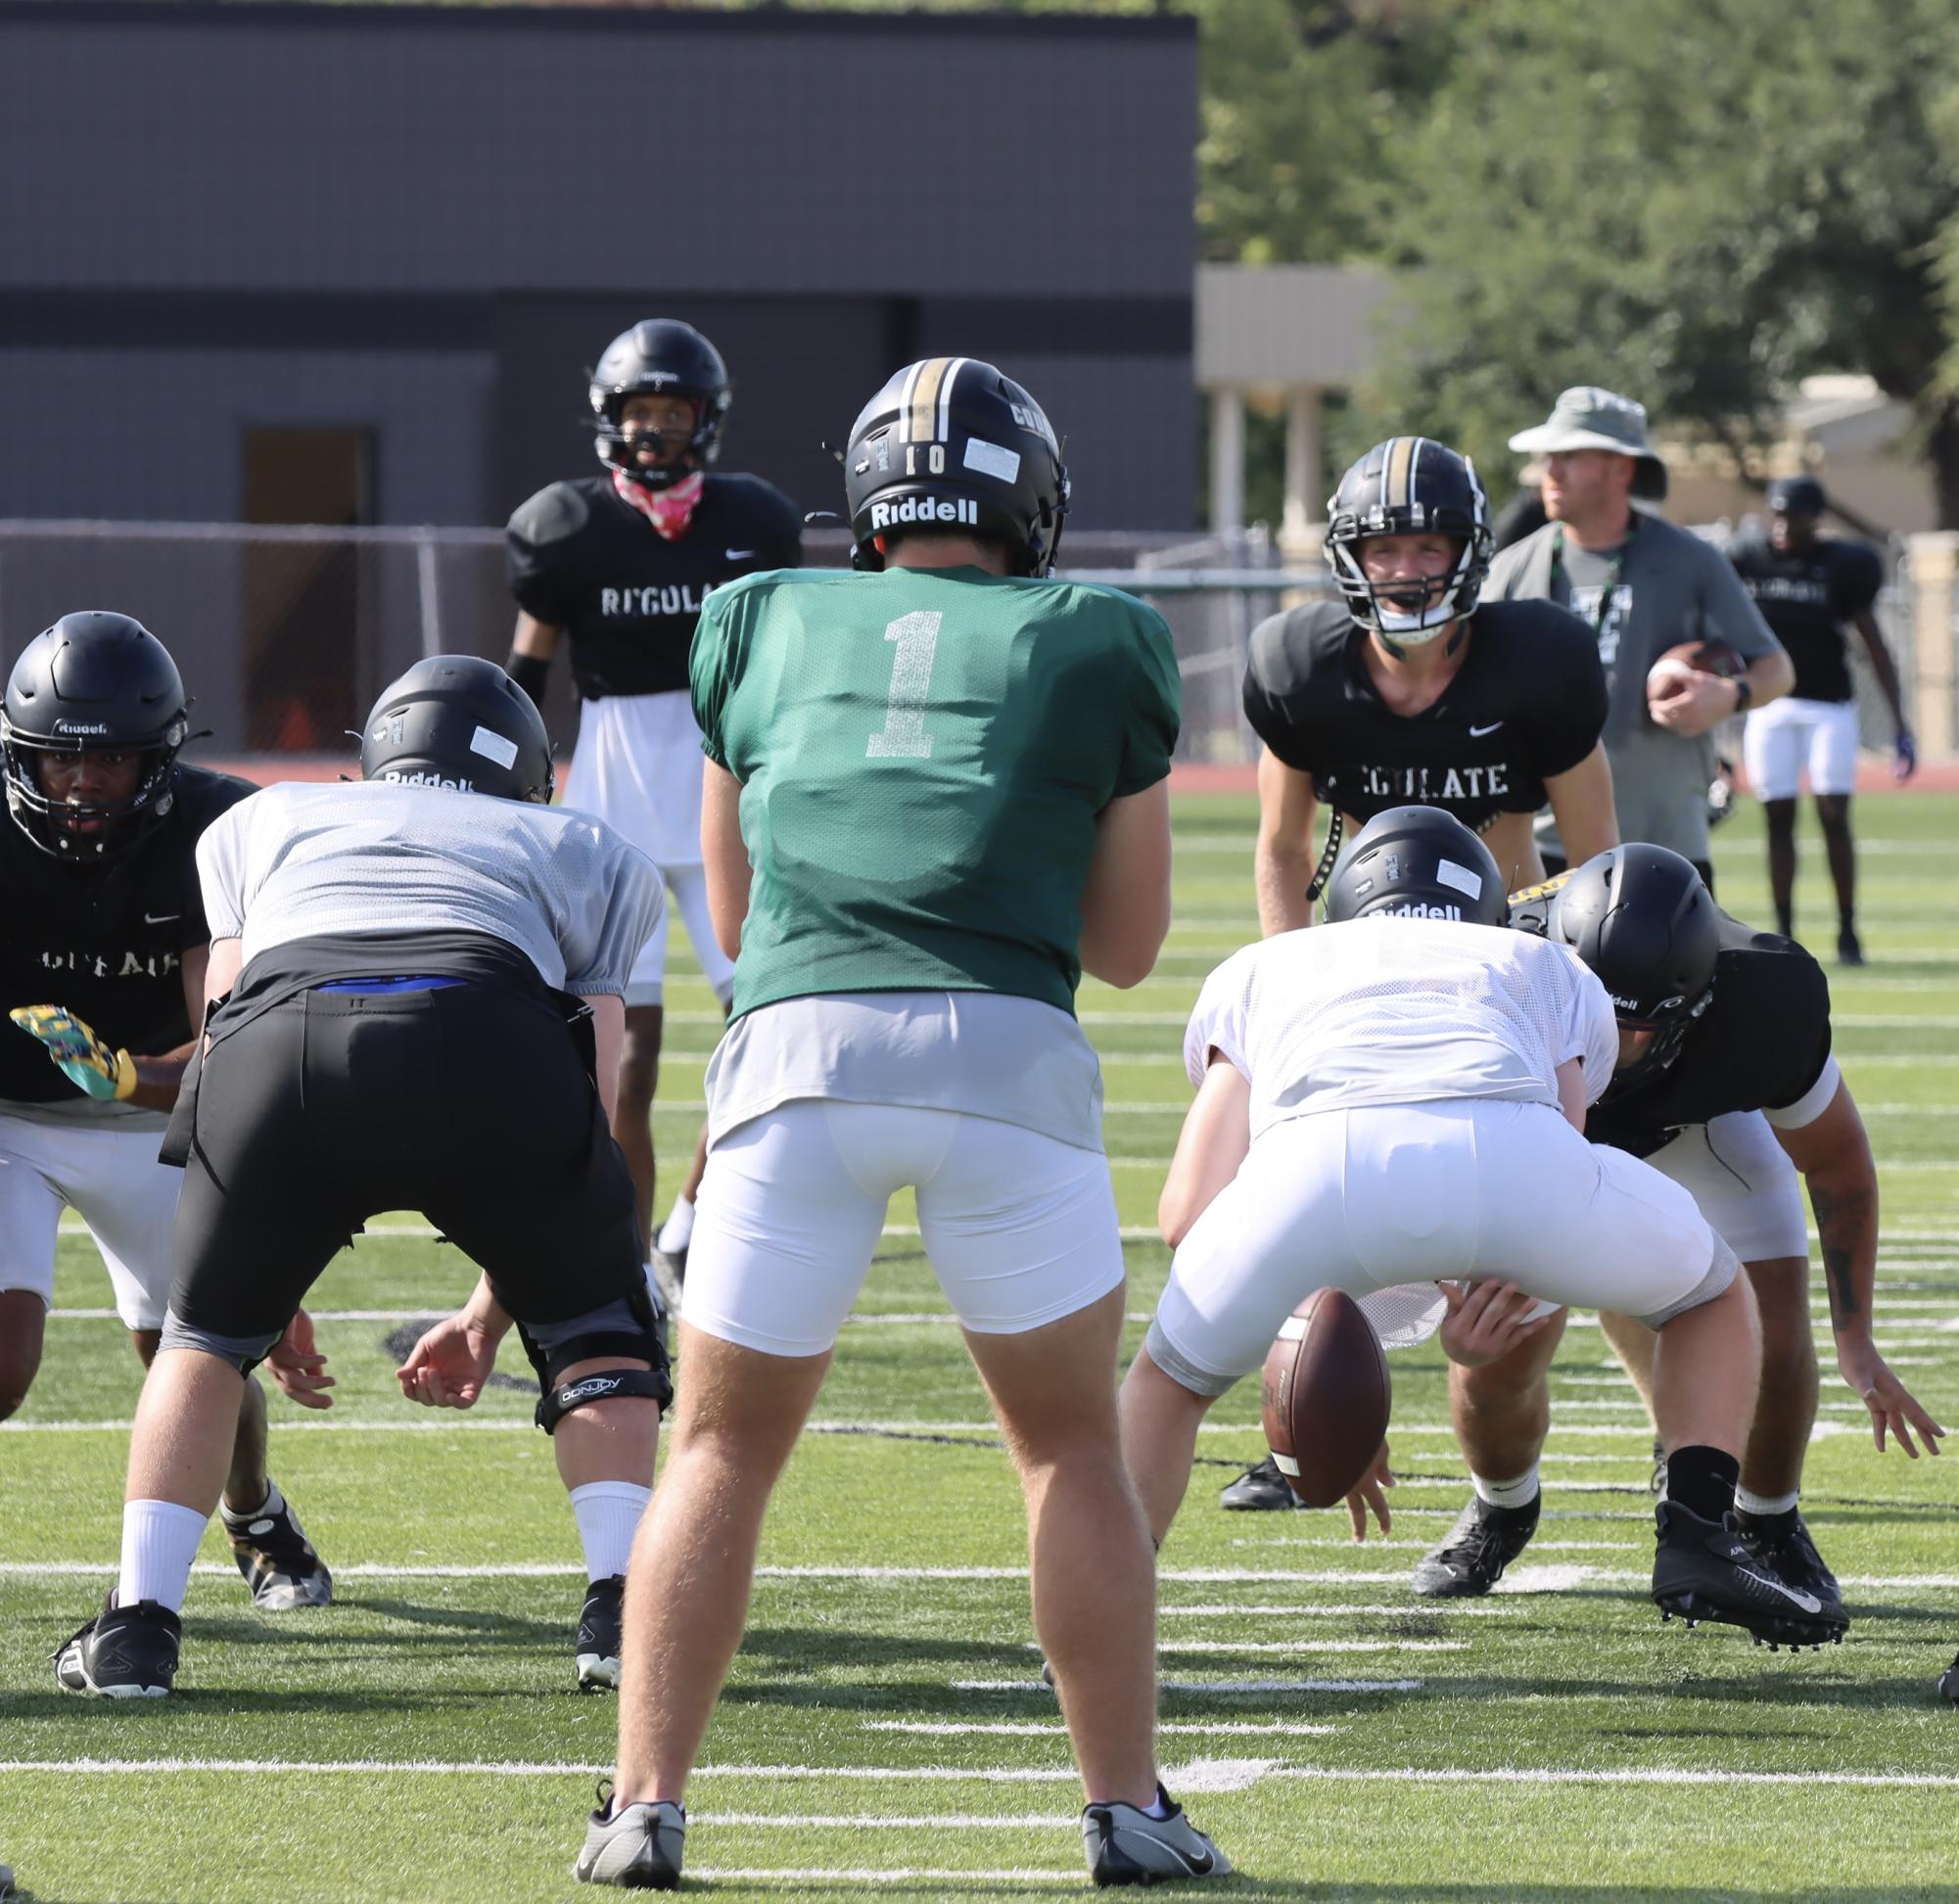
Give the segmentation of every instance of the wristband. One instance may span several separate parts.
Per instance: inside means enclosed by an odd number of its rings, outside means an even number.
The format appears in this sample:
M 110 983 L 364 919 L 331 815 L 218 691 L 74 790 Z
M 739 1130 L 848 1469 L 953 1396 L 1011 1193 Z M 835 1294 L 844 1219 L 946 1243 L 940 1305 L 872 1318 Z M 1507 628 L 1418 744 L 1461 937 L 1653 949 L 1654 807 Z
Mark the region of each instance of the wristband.
M 1746 713 L 1752 704 L 1753 696 L 1752 685 L 1745 674 L 1733 677 L 1733 682 L 1737 691 L 1733 714 L 1738 717 Z
M 540 710 L 543 702 L 550 665 L 547 659 L 523 653 L 513 649 L 505 663 L 505 671 Z
M 124 1047 L 115 1053 L 116 1072 L 115 1100 L 124 1101 L 131 1097 L 138 1087 L 139 1081 L 134 1060 L 130 1052 Z

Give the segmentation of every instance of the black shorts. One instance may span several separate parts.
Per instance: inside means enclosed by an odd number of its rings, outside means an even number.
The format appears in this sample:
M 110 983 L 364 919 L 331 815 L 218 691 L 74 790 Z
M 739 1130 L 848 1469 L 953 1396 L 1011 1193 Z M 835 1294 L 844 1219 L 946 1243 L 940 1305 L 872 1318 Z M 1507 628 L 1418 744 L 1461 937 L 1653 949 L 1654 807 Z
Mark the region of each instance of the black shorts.
M 502 1307 L 521 1323 L 543 1325 L 573 1319 L 617 1299 L 644 1301 L 643 1260 L 632 1185 L 572 1031 L 555 1005 L 491 984 L 388 994 L 301 993 L 222 1035 L 204 1057 L 192 1121 L 193 1139 L 175 1224 L 176 1274 L 169 1306 L 179 1322 L 226 1338 L 282 1332 L 325 1265 L 375 1214 L 416 1209 L 487 1273 Z

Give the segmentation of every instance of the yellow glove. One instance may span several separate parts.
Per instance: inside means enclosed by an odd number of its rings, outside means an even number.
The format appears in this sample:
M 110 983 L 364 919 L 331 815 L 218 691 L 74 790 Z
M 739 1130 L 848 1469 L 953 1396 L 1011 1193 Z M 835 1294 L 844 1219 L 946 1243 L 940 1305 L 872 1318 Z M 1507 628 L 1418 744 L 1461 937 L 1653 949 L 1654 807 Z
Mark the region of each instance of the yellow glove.
M 14 1008 L 9 1015 L 15 1024 L 44 1045 L 54 1062 L 86 1095 L 99 1100 L 125 1100 L 133 1094 L 138 1082 L 134 1061 L 127 1049 L 111 1050 L 87 1024 L 55 1004 Z

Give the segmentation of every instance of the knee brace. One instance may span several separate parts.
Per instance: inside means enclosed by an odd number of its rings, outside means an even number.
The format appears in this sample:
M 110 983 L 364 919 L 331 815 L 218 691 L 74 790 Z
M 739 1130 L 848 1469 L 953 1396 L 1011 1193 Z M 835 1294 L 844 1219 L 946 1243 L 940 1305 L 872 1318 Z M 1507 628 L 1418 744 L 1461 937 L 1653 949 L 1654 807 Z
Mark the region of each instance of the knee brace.
M 668 1354 L 660 1336 L 652 1297 L 642 1282 L 632 1293 L 572 1318 L 546 1324 L 519 1324 L 520 1335 L 539 1381 L 540 1397 L 535 1419 L 549 1434 L 568 1412 L 618 1396 L 654 1399 L 663 1411 L 671 1405 L 673 1394 Z M 629 1357 L 649 1363 L 647 1370 L 617 1369 L 595 1371 L 565 1384 L 562 1371 L 580 1362 L 609 1356 Z

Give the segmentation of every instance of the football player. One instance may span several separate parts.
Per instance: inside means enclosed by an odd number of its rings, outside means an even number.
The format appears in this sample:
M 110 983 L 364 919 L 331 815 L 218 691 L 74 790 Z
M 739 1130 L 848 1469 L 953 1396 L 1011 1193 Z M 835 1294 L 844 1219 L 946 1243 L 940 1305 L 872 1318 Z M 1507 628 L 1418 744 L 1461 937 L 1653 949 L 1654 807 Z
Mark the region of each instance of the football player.
M 687 694 L 687 656 L 702 602 L 709 588 L 738 576 L 798 565 L 802 520 L 790 499 L 759 478 L 714 471 L 731 393 L 727 369 L 712 343 L 685 322 L 643 320 L 611 342 L 590 376 L 587 398 L 601 475 L 552 484 L 516 509 L 506 532 L 509 581 L 520 610 L 507 671 L 541 708 L 551 660 L 565 638 L 582 706 L 577 746 L 563 798 L 566 805 L 596 814 L 661 867 L 671 906 L 628 979 L 614 1131 L 632 1175 L 641 1225 L 669 1295 L 684 1265 L 706 1138 L 666 1225 L 654 1232 L 655 1159 L 650 1121 L 661 1046 L 668 918 L 676 911 L 723 1008 L 730 996 L 732 966 L 716 943 L 707 911 L 700 844 L 700 738 Z
M 418 1208 L 485 1272 L 465 1311 L 425 1334 L 398 1374 L 405 1393 L 431 1406 L 473 1402 L 514 1319 L 541 1383 L 536 1424 L 549 1433 L 584 1546 L 589 1584 L 577 1646 L 581 1686 L 616 1681 L 621 1574 L 652 1479 L 659 1411 L 671 1395 L 627 1172 L 606 1126 L 628 974 L 663 904 L 655 869 L 599 820 L 550 807 L 550 744 L 536 707 L 493 663 L 441 656 L 414 667 L 382 697 L 364 724 L 361 784 L 274 786 L 228 810 L 198 843 L 198 866 L 210 937 L 203 1041 L 163 1152 L 185 1167 L 175 1228 L 177 1273 L 131 1439 L 121 1566 L 105 1607 L 55 1655 L 62 1687 L 113 1696 L 159 1696 L 172 1690 L 190 1567 L 224 1474 L 224 1435 L 250 1369 L 268 1357 L 288 1388 L 325 1406 L 327 1377 L 300 1304 L 312 1280 L 377 1211 Z
M 1798 1513 L 1799 1486 L 1820 1391 L 1809 1310 L 1808 1249 L 1798 1176 L 1806 1185 L 1819 1235 L 1839 1371 L 1869 1408 L 1877 1448 L 1890 1435 L 1916 1459 L 1915 1434 L 1934 1455 L 1943 1431 L 1883 1360 L 1872 1340 L 1880 1196 L 1874 1158 L 1852 1096 L 1832 1054 L 1828 981 L 1814 958 L 1793 941 L 1747 927 L 1719 909 L 1691 862 L 1661 847 L 1635 844 L 1611 850 L 1535 894 L 1519 895 L 1512 922 L 1571 950 L 1605 984 L 1620 1024 L 1618 1069 L 1586 1127 L 1592 1139 L 1643 1157 L 1693 1195 L 1702 1214 L 1746 1264 L 1761 1316 L 1764 1349 L 1760 1388 L 1735 1496 L 1742 1542 L 1785 1582 L 1841 1612 L 1842 1595 Z M 1548 1423 L 1547 1369 L 1565 1324 L 1562 1315 L 1512 1354 L 1478 1369 L 1451 1368 L 1452 1412 L 1476 1491 L 1460 1521 L 1416 1569 L 1415 1591 L 1433 1598 L 1486 1594 L 1530 1539 L 1539 1517 L 1538 1458 Z M 1653 1386 L 1651 1347 L 1609 1301 L 1601 1322 L 1651 1407 Z
M 0 876 L 9 899 L 0 958 L 13 1025 L 0 1035 L 0 1418 L 20 1408 L 37 1372 L 53 1287 L 59 1217 L 66 1206 L 83 1219 L 112 1281 L 117 1309 L 144 1365 L 155 1356 L 173 1269 L 171 1229 L 181 1177 L 156 1157 L 201 1015 L 209 938 L 193 855 L 206 826 L 255 790 L 246 782 L 180 763 L 189 707 L 177 667 L 158 637 L 124 614 L 83 611 L 63 617 L 26 646 L 8 680 L 0 735 L 10 825 L 0 827 Z M 220 1509 L 237 1563 L 258 1605 L 270 1611 L 329 1603 L 332 1579 L 268 1472 L 265 1398 L 255 1380 L 237 1396 Z
M 1389 810 L 1366 826 L 1328 890 L 1329 929 L 1284 934 L 1239 951 L 1207 980 L 1186 1035 L 1186 1064 L 1196 1091 L 1162 1195 L 1159 1220 L 1175 1252 L 1169 1281 L 1122 1390 L 1124 1455 L 1160 1543 L 1187 1488 L 1199 1425 L 1214 1401 L 1262 1362 L 1282 1323 L 1311 1290 L 1331 1285 L 1357 1295 L 1428 1279 L 1501 1279 L 1545 1302 L 1605 1301 L 1655 1332 L 1654 1402 L 1670 1453 L 1673 1487 L 1657 1510 L 1653 1595 L 1663 1613 L 1738 1624 L 1771 1643 L 1819 1644 L 1841 1633 L 1842 1611 L 1786 1585 L 1734 1538 L 1730 1516 L 1760 1355 L 1753 1303 L 1734 1252 L 1709 1229 L 1688 1193 L 1631 1156 L 1583 1141 L 1586 1111 L 1609 1084 L 1619 1037 L 1606 989 L 1568 949 L 1507 931 L 1502 876 L 1486 846 L 1451 815 L 1420 807 Z
M 685 1288 L 681 1354 L 687 1372 L 664 1482 L 632 1554 L 615 1787 L 591 1822 L 575 1871 L 583 1881 L 665 1888 L 680 1878 L 686 1783 L 741 1634 L 768 1498 L 823 1382 L 836 1335 L 867 1273 L 894 1190 L 914 1186 L 925 1245 L 1005 1430 L 1027 1495 L 1034 1619 L 1056 1677 L 1086 1792 L 1084 1846 L 1098 1883 L 1138 1883 L 1225 1873 L 1230 1863 L 1164 1794 L 1154 1767 L 1154 1575 L 1149 1544 L 1121 1459 L 1113 1399 L 1125 1269 L 1099 1121 L 1099 1069 L 1073 1012 L 1082 970 L 1128 987 L 1148 974 L 1167 931 L 1170 896 L 1168 771 L 1180 715 L 1177 664 L 1163 620 L 1131 596 L 1049 578 L 1070 493 L 1053 430 L 1031 395 L 986 362 L 939 356 L 909 366 L 870 398 L 850 434 L 844 478 L 859 574 L 755 577 L 710 596 L 692 651 L 693 700 L 705 736 L 703 845 L 716 929 L 736 965 L 733 1022 L 710 1068 L 710 1155 Z
M 1266 936 L 1305 926 L 1343 838 L 1380 813 L 1412 802 L 1435 806 L 1481 833 L 1513 888 L 1542 877 L 1531 817 L 1547 801 L 1567 832 L 1593 853 L 1616 841 L 1610 773 L 1601 743 L 1608 688 L 1595 644 L 1575 617 L 1547 603 L 1487 603 L 1480 595 L 1493 554 L 1488 503 L 1470 461 L 1427 438 L 1401 437 L 1376 445 L 1347 471 L 1329 504 L 1326 549 L 1343 599 L 1311 603 L 1271 618 L 1254 629 L 1243 692 L 1246 715 L 1265 747 L 1258 765 L 1260 818 L 1254 864 L 1261 930 Z M 1300 1505 L 1269 1458 L 1224 1488 L 1222 1506 L 1260 1510 Z M 1312 843 L 1320 804 L 1333 809 L 1326 850 L 1316 869 Z

